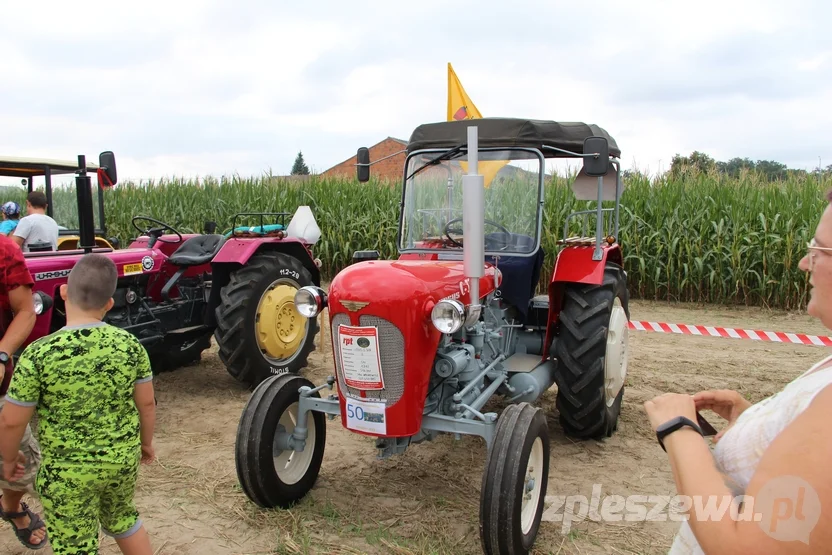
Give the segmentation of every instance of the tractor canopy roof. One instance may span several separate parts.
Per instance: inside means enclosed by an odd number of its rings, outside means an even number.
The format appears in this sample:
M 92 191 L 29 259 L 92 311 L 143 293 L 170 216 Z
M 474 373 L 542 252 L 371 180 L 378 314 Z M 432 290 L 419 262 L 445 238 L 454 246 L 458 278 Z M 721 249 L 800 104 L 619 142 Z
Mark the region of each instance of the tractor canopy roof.
M 78 161 L 18 157 L 0 156 L 0 176 L 20 177 L 29 178 L 37 176 L 44 176 L 48 170 L 51 175 L 60 174 L 73 173 L 78 170 Z M 86 162 L 87 171 L 96 172 L 99 167 L 97 163 Z
M 478 143 L 480 148 L 497 147 L 539 148 L 545 157 L 570 157 L 570 155 L 543 147 L 552 147 L 582 154 L 585 139 L 594 136 L 603 137 L 608 141 L 610 155 L 617 158 L 621 156 L 620 150 L 612 136 L 605 130 L 597 125 L 578 122 L 561 122 L 515 118 L 485 118 L 429 123 L 418 126 L 411 135 L 407 148 L 408 153 L 423 149 L 449 149 L 467 143 L 467 128 L 473 125 L 478 126 Z

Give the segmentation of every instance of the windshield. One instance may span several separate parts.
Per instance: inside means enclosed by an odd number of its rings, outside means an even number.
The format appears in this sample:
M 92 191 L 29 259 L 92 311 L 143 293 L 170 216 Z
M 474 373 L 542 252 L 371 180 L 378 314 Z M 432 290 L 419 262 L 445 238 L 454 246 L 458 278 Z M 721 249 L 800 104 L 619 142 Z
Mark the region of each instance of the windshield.
M 441 249 L 460 252 L 464 243 L 462 215 L 463 197 L 462 178 L 468 171 L 466 150 L 452 149 L 420 152 L 408 158 L 405 175 L 410 177 L 405 185 L 405 197 L 399 244 L 400 251 L 415 251 Z M 529 255 L 535 252 L 538 244 L 539 212 L 542 191 L 541 180 L 542 157 L 539 153 L 529 150 L 512 149 L 504 150 L 479 151 L 478 172 L 485 177 L 485 221 L 484 226 L 486 255 Z
M 57 180 L 53 177 L 52 194 L 52 205 L 53 217 L 62 231 L 69 230 L 78 233 L 79 223 L 77 197 L 74 180 L 63 183 L 56 183 Z M 102 229 L 100 199 L 99 189 L 95 175 L 91 174 L 91 189 L 93 204 L 93 218 L 96 231 Z

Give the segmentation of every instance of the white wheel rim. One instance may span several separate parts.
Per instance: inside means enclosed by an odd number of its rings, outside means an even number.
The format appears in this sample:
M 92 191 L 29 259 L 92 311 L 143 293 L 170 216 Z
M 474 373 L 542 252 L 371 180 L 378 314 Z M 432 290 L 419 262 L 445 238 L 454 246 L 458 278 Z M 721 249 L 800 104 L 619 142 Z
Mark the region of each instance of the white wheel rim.
M 523 534 L 528 534 L 534 524 L 542 488 L 543 476 L 544 458 L 543 443 L 540 437 L 537 437 L 533 443 L 524 477 L 524 484 L 522 493 L 521 516 L 521 523 Z
M 273 453 L 274 468 L 280 480 L 286 484 L 293 484 L 301 480 L 306 473 L 311 463 L 315 446 L 316 432 L 312 413 L 310 411 L 307 415 L 307 424 L 308 434 L 303 451 L 299 452 L 289 449 L 282 451 L 276 448 Z M 285 432 L 279 428 L 275 436 L 275 444 L 284 433 L 291 436 L 297 423 L 298 407 L 297 402 L 289 406 L 283 413 L 280 418 L 279 424 L 285 428 Z
M 626 313 L 621 304 L 620 298 L 616 297 L 611 312 L 607 335 L 605 358 L 605 394 L 607 407 L 612 406 L 626 378 L 628 355 L 628 322 Z

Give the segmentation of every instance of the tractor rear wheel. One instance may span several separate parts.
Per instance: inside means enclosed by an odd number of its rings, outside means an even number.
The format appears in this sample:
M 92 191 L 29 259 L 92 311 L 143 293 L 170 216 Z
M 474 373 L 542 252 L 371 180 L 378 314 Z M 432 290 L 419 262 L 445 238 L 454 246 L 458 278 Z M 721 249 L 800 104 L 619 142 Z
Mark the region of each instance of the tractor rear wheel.
M 235 445 L 235 463 L 238 480 L 246 496 L 262 508 L 288 508 L 304 497 L 316 482 L 322 462 L 326 438 L 326 422 L 324 413 L 314 411 L 307 413 L 306 425 L 308 433 L 303 450 L 282 449 L 281 445 L 293 432 L 298 416 L 299 387 L 314 387 L 310 381 L 300 376 L 288 374 L 270 377 L 257 386 L 245 406 L 238 427 Z M 321 398 L 317 392 L 312 396 Z
M 560 332 L 553 353 L 558 362 L 556 374 L 557 394 L 556 405 L 560 415 L 560 422 L 566 434 L 577 439 L 599 439 L 611 436 L 617 429 L 627 372 L 629 311 L 626 275 L 620 265 L 608 262 L 605 267 L 603 283 L 599 285 L 587 284 L 567 284 L 559 320 Z
M 287 373 L 296 374 L 307 365 L 308 356 L 314 348 L 315 335 L 318 331 L 317 318 L 306 318 L 298 313 L 294 305 L 294 295 L 299 288 L 314 284 L 310 273 L 297 258 L 285 253 L 266 251 L 254 255 L 246 265 L 232 273 L 229 283 L 221 290 L 221 301 L 216 310 L 217 325 L 214 336 L 219 346 L 219 356 L 230 374 L 240 382 L 253 388 L 268 377 Z
M 514 555 L 529 553 L 537 535 L 544 508 L 544 504 L 548 481 L 550 443 L 547 424 L 543 410 L 526 403 L 508 405 L 498 420 L 495 436 L 488 454 L 483 476 L 480 507 L 480 539 L 485 555 L 500 554 Z

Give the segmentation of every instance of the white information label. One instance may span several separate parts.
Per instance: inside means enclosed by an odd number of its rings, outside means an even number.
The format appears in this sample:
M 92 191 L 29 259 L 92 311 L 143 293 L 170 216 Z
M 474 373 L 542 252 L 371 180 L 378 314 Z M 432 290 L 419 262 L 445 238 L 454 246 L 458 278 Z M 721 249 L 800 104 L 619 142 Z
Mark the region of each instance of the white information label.
M 348 428 L 353 430 L 383 435 L 386 434 L 386 405 L 383 403 L 362 401 L 346 397 L 345 400 L 347 419 L 346 424 Z
M 378 331 L 376 327 L 370 326 L 357 327 L 355 326 L 339 325 L 339 349 L 343 374 L 347 386 L 363 390 L 380 390 L 384 388 L 378 345 Z

